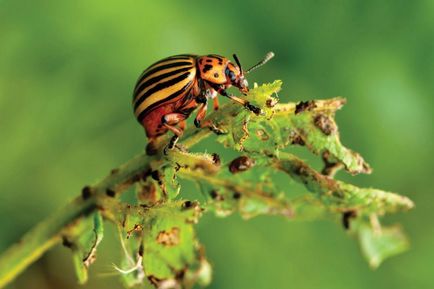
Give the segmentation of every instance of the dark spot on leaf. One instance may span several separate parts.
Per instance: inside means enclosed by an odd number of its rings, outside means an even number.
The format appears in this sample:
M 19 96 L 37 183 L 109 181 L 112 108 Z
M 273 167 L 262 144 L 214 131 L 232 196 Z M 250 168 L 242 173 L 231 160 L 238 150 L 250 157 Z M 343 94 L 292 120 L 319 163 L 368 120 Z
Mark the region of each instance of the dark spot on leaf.
M 157 288 L 161 287 L 159 285 L 163 280 L 156 277 L 152 275 L 151 275 L 147 277 L 149 278 L 148 279 L 151 284 Z
M 337 171 L 343 167 L 343 165 L 341 162 L 335 161 L 331 161 L 332 158 L 330 152 L 327 150 L 323 152 L 322 157 L 324 163 L 324 167 L 321 172 L 322 175 L 325 175 L 333 178 Z
M 211 190 L 210 193 L 211 198 L 216 199 L 218 196 L 218 194 L 216 190 Z
M 184 209 L 187 209 L 192 207 L 193 206 L 193 202 L 192 202 L 188 200 L 186 201 L 182 204 L 182 205 Z
M 314 117 L 314 125 L 321 130 L 324 134 L 328 136 L 335 132 L 336 131 L 336 127 L 332 119 L 325 115 L 321 114 Z
M 260 140 L 265 141 L 266 141 L 270 138 L 266 131 L 263 129 L 258 129 L 256 132 L 256 134 Z
M 308 101 L 304 102 L 302 101 L 298 103 L 295 108 L 295 114 L 298 114 L 302 112 L 308 110 L 306 111 L 310 111 L 315 108 L 316 108 L 316 104 L 315 101 Z
M 178 245 L 180 241 L 180 229 L 176 227 L 174 227 L 169 230 L 161 231 L 160 231 L 156 238 L 157 243 L 158 243 L 164 246 L 168 246 L 169 247 Z
M 115 197 L 116 193 L 115 191 L 109 188 L 107 188 L 106 191 L 106 195 L 110 197 Z
M 229 165 L 229 171 L 234 174 L 237 173 L 245 171 L 251 168 L 255 164 L 255 160 L 250 158 L 246 156 L 240 156 L 232 161 Z
M 139 256 L 143 256 L 144 250 L 143 241 L 140 245 L 138 252 Z
M 82 192 L 82 196 L 83 200 L 84 200 L 88 199 L 91 195 L 92 194 L 90 186 L 85 186 L 84 188 L 83 186 Z
M 145 151 L 146 149 L 146 154 L 150 156 L 154 155 L 158 152 L 158 148 L 156 146 L 154 142 L 149 142 L 146 146 Z
M 211 198 L 217 201 L 222 201 L 224 200 L 224 196 L 220 194 L 215 190 L 211 190 L 210 193 Z
M 153 171 L 152 171 L 151 175 L 152 179 L 156 181 L 160 181 L 161 179 L 161 175 L 159 171 L 157 170 Z
M 183 268 L 185 269 L 182 269 L 177 272 L 176 271 L 175 279 L 179 281 L 182 281 L 185 277 L 185 273 L 186 275 L 187 268 Z
M 301 164 L 294 166 L 294 172 L 295 174 L 305 178 L 308 177 L 309 177 L 308 169 L 302 164 Z M 306 185 L 307 181 L 304 180 L 303 181 Z
M 117 174 L 119 171 L 119 169 L 117 168 L 113 169 L 112 169 L 110 173 L 111 173 L 111 175 Z
M 72 241 L 70 241 L 67 237 L 63 236 L 62 239 L 62 245 L 68 248 L 72 248 L 73 246 L 74 245 Z
M 213 153 L 212 155 L 212 159 L 214 164 L 219 165 L 221 164 L 221 161 L 220 157 L 217 153 Z
M 127 231 L 127 239 L 129 239 L 133 233 L 137 232 L 141 232 L 143 229 L 142 225 L 138 224 L 135 224 L 133 228 L 131 230 Z
M 274 98 L 268 98 L 266 101 L 266 106 L 270 108 L 274 107 L 277 103 L 278 101 Z
M 236 199 L 240 199 L 242 195 L 241 194 L 241 193 L 237 191 L 233 193 L 233 198 Z
M 342 214 L 342 223 L 343 227 L 347 230 L 350 229 L 350 224 L 351 220 L 357 217 L 357 212 L 354 210 L 349 210 L 351 211 L 347 211 Z
M 147 178 L 149 178 L 147 177 L 151 175 L 152 171 L 153 170 L 149 168 L 149 169 L 145 171 L 142 175 L 141 179 L 144 181 L 146 181 Z
M 304 146 L 305 144 L 304 140 L 303 139 L 300 135 L 300 134 L 295 131 L 291 131 L 289 135 L 289 142 L 293 145 L 299 145 Z

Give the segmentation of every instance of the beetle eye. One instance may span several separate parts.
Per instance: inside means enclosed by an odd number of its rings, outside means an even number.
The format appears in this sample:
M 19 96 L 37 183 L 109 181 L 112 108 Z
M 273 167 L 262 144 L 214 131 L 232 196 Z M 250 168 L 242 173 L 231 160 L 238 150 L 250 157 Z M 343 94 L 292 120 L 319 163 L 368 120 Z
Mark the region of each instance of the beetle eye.
M 232 82 L 236 80 L 235 73 L 228 68 L 226 70 L 226 74 Z

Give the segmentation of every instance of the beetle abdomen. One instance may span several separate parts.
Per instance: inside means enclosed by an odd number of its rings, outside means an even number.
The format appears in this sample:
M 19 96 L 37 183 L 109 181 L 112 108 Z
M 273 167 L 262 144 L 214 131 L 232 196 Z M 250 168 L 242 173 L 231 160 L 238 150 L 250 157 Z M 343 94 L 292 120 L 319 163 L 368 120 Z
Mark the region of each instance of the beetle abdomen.
M 177 101 L 189 93 L 195 81 L 196 73 L 196 55 L 178 55 L 166 58 L 155 63 L 145 70 L 139 78 L 134 90 L 133 100 L 134 110 L 137 120 L 142 123 L 147 114 L 159 106 Z

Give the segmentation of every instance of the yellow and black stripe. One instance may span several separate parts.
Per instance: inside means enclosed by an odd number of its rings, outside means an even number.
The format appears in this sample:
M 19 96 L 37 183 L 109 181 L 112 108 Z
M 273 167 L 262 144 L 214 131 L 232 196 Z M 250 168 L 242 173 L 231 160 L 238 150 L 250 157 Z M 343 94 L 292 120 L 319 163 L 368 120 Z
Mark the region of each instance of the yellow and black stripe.
M 169 57 L 155 63 L 146 69 L 139 78 L 135 87 L 133 97 L 134 113 L 140 123 L 148 113 L 162 104 L 175 101 L 189 93 L 193 85 L 196 75 L 196 55 L 183 54 Z

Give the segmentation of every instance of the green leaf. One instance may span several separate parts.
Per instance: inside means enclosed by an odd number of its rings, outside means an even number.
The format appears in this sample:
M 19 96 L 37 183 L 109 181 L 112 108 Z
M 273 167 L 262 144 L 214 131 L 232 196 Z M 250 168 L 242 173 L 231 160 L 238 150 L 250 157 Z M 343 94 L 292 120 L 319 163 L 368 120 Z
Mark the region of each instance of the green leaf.
M 128 219 L 120 224 L 122 235 L 121 242 L 124 253 L 124 257 L 118 270 L 122 275 L 123 281 L 128 287 L 148 281 L 157 287 L 163 287 L 173 283 L 185 286 L 197 282 L 207 283 L 210 279 L 211 273 L 209 265 L 206 260 L 203 251 L 196 238 L 194 227 L 203 211 L 197 202 L 185 201 L 169 201 L 146 208 L 129 206 Z
M 406 237 L 402 231 L 399 225 L 374 229 L 369 223 L 360 223 L 357 228 L 359 241 L 363 254 L 368 261 L 370 266 L 373 268 L 377 268 L 386 258 L 399 254 L 405 251 L 409 248 L 409 243 Z
M 249 150 L 243 142 L 249 140 L 249 134 L 248 127 L 252 119 L 251 116 L 251 112 L 244 109 L 239 109 L 232 114 L 230 123 L 223 127 L 228 130 L 227 134 L 219 137 L 217 140 L 227 146 L 233 147 L 238 150 Z M 259 105 L 264 113 L 261 117 L 256 117 L 256 119 L 266 120 L 271 118 L 274 113 L 273 106 L 278 100 L 275 95 L 280 91 L 282 83 L 279 79 L 272 83 L 254 87 L 248 94 L 248 99 Z
M 158 279 L 174 279 L 177 273 L 181 272 L 186 268 L 197 262 L 197 249 L 195 235 L 193 225 L 197 220 L 201 212 L 197 204 L 188 204 L 192 207 L 185 208 L 182 202 L 177 202 L 173 203 L 168 203 L 161 207 L 152 209 L 150 216 L 147 216 L 147 221 L 144 225 L 143 233 L 144 255 L 143 263 L 145 270 L 146 276 L 153 276 Z

